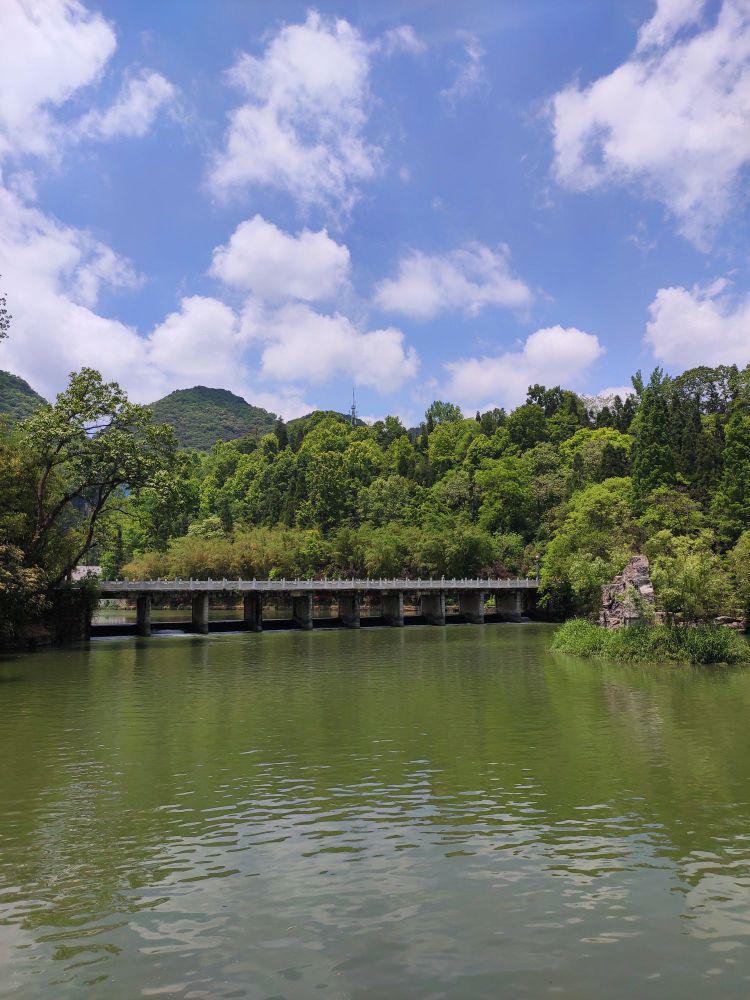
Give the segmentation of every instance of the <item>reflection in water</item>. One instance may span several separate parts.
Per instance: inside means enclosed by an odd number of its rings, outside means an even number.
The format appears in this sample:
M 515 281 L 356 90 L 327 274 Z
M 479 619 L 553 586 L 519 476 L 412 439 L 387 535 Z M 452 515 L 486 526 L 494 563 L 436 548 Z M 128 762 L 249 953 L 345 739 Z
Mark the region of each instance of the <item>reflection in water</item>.
M 82 649 L 5 659 L 0 666 L 0 995 L 61 997 L 87 990 L 92 996 L 337 997 L 633 996 L 747 995 L 750 976 L 750 749 L 747 744 L 750 672 L 593 664 L 548 654 L 548 626 L 448 627 L 98 641 Z

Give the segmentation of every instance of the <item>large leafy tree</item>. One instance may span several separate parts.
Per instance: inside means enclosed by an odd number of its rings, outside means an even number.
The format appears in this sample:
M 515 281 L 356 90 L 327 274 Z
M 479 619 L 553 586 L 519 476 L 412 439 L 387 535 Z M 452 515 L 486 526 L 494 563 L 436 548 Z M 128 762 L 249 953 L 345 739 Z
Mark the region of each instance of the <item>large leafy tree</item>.
M 62 582 L 98 541 L 98 533 L 126 493 L 137 494 L 150 483 L 158 487 L 158 475 L 172 463 L 176 446 L 171 428 L 155 425 L 149 408 L 131 403 L 117 382 L 105 382 L 97 371 L 85 368 L 71 376 L 69 385 L 53 404 L 41 408 L 19 427 L 19 443 L 29 458 L 29 467 L 33 472 L 33 496 L 25 525 L 23 547 L 28 565 L 44 567 L 52 587 Z M 67 544 L 59 544 L 62 536 Z

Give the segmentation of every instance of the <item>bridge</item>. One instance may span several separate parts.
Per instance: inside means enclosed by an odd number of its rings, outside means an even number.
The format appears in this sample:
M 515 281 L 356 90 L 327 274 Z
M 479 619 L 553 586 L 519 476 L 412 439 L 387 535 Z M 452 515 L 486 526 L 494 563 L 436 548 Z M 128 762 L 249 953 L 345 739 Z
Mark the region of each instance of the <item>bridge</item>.
M 284 621 L 284 625 L 306 630 L 327 625 L 356 628 L 363 624 L 379 624 L 397 627 L 412 623 L 445 625 L 447 620 L 480 624 L 486 621 L 521 621 L 532 607 L 539 584 L 538 579 L 440 579 L 283 580 L 118 580 L 100 582 L 101 598 L 136 599 L 136 626 L 93 626 L 92 635 L 133 633 L 147 637 L 157 630 L 181 628 L 180 624 L 151 622 L 153 601 L 174 598 L 190 602 L 191 618 L 183 630 L 205 635 L 211 629 L 226 631 L 228 627 L 261 632 L 264 627 L 263 606 L 274 600 L 291 605 L 291 619 Z M 210 621 L 209 614 L 212 599 L 226 602 L 242 598 L 243 615 L 240 620 Z M 315 603 L 337 608 L 337 615 L 315 618 L 313 611 Z M 458 614 L 446 616 L 446 596 L 458 599 Z M 404 615 L 404 604 L 409 597 L 419 609 L 416 615 Z M 364 598 L 372 610 L 369 616 L 360 615 Z M 275 619 L 264 623 L 277 628 L 282 623 Z M 494 612 L 485 612 L 488 600 L 494 605 Z

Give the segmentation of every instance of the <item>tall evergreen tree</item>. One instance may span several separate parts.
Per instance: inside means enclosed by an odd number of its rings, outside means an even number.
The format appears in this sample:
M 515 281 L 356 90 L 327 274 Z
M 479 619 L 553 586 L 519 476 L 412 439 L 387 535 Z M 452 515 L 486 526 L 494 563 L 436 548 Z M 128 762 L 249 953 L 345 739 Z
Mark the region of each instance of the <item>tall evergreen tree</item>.
M 670 439 L 670 412 L 669 403 L 670 379 L 657 367 L 652 373 L 647 385 L 643 386 L 639 373 L 633 380 L 635 388 L 640 390 L 640 405 L 631 429 L 635 438 L 632 457 L 633 494 L 636 506 L 641 506 L 646 497 L 658 487 L 675 485 L 675 460 Z
M 742 396 L 735 404 L 725 430 L 725 441 L 723 455 L 723 472 L 712 503 L 712 513 L 720 537 L 726 545 L 734 543 L 742 532 L 750 527 L 750 399 Z

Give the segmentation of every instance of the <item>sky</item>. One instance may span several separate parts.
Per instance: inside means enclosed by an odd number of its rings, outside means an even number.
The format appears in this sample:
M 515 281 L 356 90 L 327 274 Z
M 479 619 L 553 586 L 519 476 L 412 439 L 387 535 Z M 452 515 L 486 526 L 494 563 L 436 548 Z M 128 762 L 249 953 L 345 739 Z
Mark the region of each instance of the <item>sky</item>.
M 360 414 L 371 419 L 394 413 L 413 424 L 435 397 L 458 402 L 466 413 L 523 402 L 528 384 L 559 384 L 592 395 L 629 386 L 633 371 L 750 362 L 750 236 L 747 193 L 750 159 L 750 0 L 391 0 L 307 4 L 281 0 L 0 0 L 0 286 L 13 316 L 10 337 L 0 345 L 0 367 L 20 375 L 49 399 L 63 388 L 70 372 L 87 365 L 118 381 L 141 403 L 196 384 L 229 389 L 289 419 L 317 407 L 348 409 L 354 388 Z

